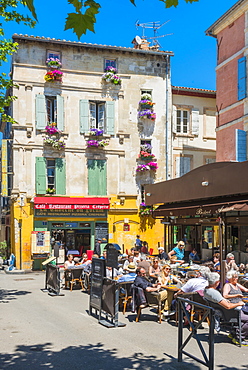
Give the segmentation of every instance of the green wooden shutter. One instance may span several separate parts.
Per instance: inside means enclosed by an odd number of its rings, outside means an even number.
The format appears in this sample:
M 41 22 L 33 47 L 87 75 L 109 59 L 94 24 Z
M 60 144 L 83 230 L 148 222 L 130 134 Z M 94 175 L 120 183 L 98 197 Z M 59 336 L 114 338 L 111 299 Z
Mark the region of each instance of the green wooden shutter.
M 63 195 L 67 194 L 66 193 L 66 172 L 65 159 L 61 158 L 57 158 L 55 161 L 55 182 L 56 194 Z
M 46 171 L 46 159 L 42 157 L 36 157 L 36 165 L 35 169 L 36 179 L 36 194 L 46 194 Z
M 79 101 L 80 106 L 79 104 L 80 123 L 80 133 L 87 133 L 89 130 L 89 101 L 84 99 L 83 99 Z
M 57 102 L 57 127 L 60 131 L 64 131 L 64 98 L 62 96 L 58 95 L 56 96 Z
M 40 129 L 45 129 L 46 125 L 46 109 L 45 96 L 43 95 L 37 94 L 39 95 L 36 95 L 35 105 L 36 121 L 36 128 L 42 130 Z
M 107 195 L 107 186 L 106 165 L 106 161 L 104 160 L 88 160 L 87 164 L 88 166 L 88 195 L 101 196 Z
M 107 101 L 106 104 L 106 133 L 110 135 L 114 135 L 114 131 L 115 113 L 115 103 L 112 101 Z

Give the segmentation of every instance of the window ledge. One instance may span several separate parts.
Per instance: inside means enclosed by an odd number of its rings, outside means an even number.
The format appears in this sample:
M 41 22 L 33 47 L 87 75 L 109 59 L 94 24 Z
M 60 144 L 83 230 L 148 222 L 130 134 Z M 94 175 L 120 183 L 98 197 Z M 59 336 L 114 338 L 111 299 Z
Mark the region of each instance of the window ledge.
M 106 139 L 110 139 L 111 137 L 111 135 L 107 134 L 99 135 L 101 136 L 92 135 L 88 133 L 84 133 L 84 137 L 87 139 L 89 138 L 102 139 L 102 138 Z
M 188 133 L 182 134 L 184 133 L 175 133 L 175 137 L 182 137 L 189 138 L 193 138 L 197 136 L 199 135 L 195 135 Z

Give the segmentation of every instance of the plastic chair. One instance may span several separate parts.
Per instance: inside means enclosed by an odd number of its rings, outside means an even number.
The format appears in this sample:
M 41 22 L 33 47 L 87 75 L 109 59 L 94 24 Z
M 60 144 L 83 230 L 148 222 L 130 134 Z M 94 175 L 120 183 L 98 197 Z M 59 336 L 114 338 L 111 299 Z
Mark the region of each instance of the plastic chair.
M 92 250 L 88 250 L 86 251 L 87 257 L 88 260 L 92 260 L 92 255 L 93 257 L 94 251 Z
M 73 285 L 77 283 L 80 283 L 83 291 L 83 282 L 82 277 L 83 269 L 82 267 L 76 268 L 78 267 L 68 270 L 71 272 L 70 283 L 70 291 L 72 291 Z
M 149 252 L 152 257 L 153 253 L 154 249 L 152 248 L 150 248 Z

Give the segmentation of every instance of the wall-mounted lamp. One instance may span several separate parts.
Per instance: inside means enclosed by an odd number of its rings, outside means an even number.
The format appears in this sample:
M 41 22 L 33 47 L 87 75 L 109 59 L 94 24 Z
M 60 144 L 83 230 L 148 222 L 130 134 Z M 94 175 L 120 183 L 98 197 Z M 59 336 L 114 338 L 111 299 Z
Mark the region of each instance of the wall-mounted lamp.
M 27 127 L 27 137 L 30 138 L 31 138 L 33 129 L 32 127 Z
M 206 186 L 205 187 L 209 185 L 209 182 L 207 181 L 203 181 L 202 184 L 202 186 Z
M 151 196 L 151 193 L 147 192 L 149 193 L 146 193 L 146 196 Z
M 125 201 L 125 197 L 120 197 L 120 204 L 123 205 L 124 205 Z

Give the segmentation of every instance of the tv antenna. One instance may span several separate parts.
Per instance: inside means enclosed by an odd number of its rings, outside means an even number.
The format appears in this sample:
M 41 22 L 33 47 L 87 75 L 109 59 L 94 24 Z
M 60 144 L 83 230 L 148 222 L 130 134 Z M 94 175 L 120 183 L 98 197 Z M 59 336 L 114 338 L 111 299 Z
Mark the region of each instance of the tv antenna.
M 140 44 L 141 39 L 150 40 L 148 39 L 152 40 L 152 44 L 150 47 L 154 48 L 158 48 L 162 46 L 161 45 L 157 39 L 160 38 L 167 36 L 172 35 L 172 33 L 163 35 L 158 35 L 158 30 L 163 26 L 169 22 L 170 20 L 167 21 L 161 24 L 160 25 L 160 21 L 156 21 L 152 22 L 141 23 L 137 20 L 135 24 L 137 29 L 140 27 L 142 28 L 142 37 L 136 36 L 137 39 L 138 37 L 137 43 Z M 146 37 L 145 34 L 145 29 L 153 29 L 153 33 L 154 33 L 153 37 Z

